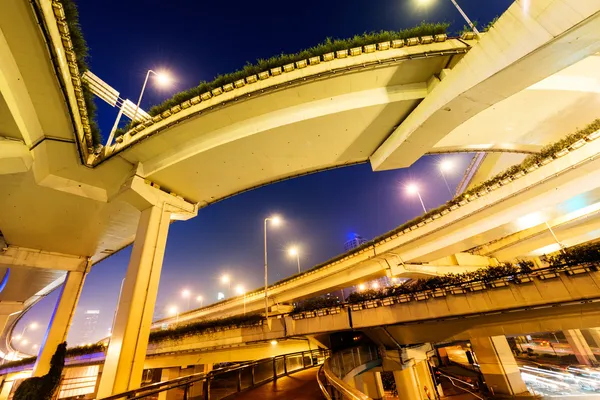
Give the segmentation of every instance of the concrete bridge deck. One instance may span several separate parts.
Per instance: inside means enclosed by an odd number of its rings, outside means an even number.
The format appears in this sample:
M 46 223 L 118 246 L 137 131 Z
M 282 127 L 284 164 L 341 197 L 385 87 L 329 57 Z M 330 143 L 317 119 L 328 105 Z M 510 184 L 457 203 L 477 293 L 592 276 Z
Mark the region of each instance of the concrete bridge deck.
M 233 399 L 240 400 L 268 400 L 275 399 L 298 400 L 315 400 L 324 398 L 321 392 L 316 378 L 319 367 L 314 368 L 298 372 L 288 376 L 280 378 L 275 381 L 270 382 L 249 391 L 234 396 Z

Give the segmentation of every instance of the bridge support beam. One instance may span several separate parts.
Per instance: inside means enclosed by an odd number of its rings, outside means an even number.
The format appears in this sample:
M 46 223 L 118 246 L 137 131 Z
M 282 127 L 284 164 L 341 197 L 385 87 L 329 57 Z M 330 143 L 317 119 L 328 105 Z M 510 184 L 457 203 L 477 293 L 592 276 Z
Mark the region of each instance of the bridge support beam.
M 577 359 L 580 364 L 589 365 L 596 362 L 596 359 L 593 353 L 580 330 L 578 329 L 574 329 L 572 330 L 568 330 L 562 331 L 568 343 L 571 347 Z
M 590 328 L 588 331 L 594 343 L 595 347 L 600 348 L 600 328 Z
M 37 357 L 32 376 L 38 377 L 44 375 L 49 371 L 51 359 L 56 350 L 58 345 L 66 340 L 84 283 L 90 265 L 83 271 L 69 271 L 63 284 L 53 313 L 51 318 Z
M 427 360 L 422 360 L 413 364 L 398 371 L 393 371 L 394 378 L 399 399 L 414 400 L 426 400 L 435 397 L 435 386 L 432 378 Z
M 528 391 L 526 386 L 521 377 L 519 368 L 505 336 L 494 336 L 490 337 L 471 338 L 471 343 L 481 370 L 484 376 L 487 386 L 494 394 L 517 395 Z
M 384 398 L 384 392 L 383 385 L 380 372 L 372 371 L 366 371 L 354 377 L 355 385 L 356 389 L 357 389 L 369 397 L 376 400 Z
M 98 398 L 140 387 L 144 363 L 162 266 L 171 216 L 171 212 L 166 211 L 164 206 L 151 206 L 142 211 L 130 260 L 116 317 L 114 329 L 108 349 L 105 364 L 98 391 Z

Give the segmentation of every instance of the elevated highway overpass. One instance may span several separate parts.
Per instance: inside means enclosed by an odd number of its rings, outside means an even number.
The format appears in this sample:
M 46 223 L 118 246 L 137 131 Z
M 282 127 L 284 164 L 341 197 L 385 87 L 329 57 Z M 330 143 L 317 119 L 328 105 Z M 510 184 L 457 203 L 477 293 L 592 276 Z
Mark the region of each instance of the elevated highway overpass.
M 440 39 L 430 44 L 428 37 L 415 46 L 388 44 L 389 50 L 366 48 L 344 52 L 305 67 L 293 66 L 291 72 L 268 72 L 265 79 L 233 85 L 172 109 L 124 136 L 123 141 L 101 151 L 94 147 L 75 53 L 63 7 L 59 1 L 39 0 L 28 3 L 9 0 L 0 16 L 0 125 L 3 138 L 0 144 L 0 228 L 4 242 L 1 265 L 15 272 L 0 296 L 0 301 L 23 307 L 64 281 L 56 315 L 62 322 L 51 324 L 46 348 L 52 348 L 64 338 L 87 271 L 94 264 L 136 240 L 110 356 L 114 371 L 105 374 L 107 383 L 120 371 L 124 379 L 113 388 L 103 385 L 103 392 L 136 386 L 141 369 L 135 357 L 145 354 L 145 344 L 136 340 L 149 330 L 169 222 L 194 217 L 199 207 L 261 185 L 315 171 L 370 160 L 376 169 L 394 168 L 399 154 L 408 161 L 428 152 L 457 150 L 532 151 L 551 141 L 551 133 L 532 140 L 519 130 L 500 144 L 457 133 L 457 140 L 441 142 L 445 137 L 419 133 L 435 126 L 447 112 L 454 128 L 563 69 L 592 57 L 599 49 L 599 6 L 593 1 L 542 1 L 516 2 L 479 43 Z M 458 252 L 456 245 L 434 251 L 408 233 L 404 240 L 406 262 L 434 261 L 443 253 Z M 536 91 L 541 98 L 564 95 L 563 91 Z M 549 206 L 565 201 L 561 192 L 546 202 Z M 576 104 L 568 103 L 561 109 L 576 115 Z M 51 349 L 40 356 L 39 366 L 48 362 Z M 515 231 L 500 227 L 490 238 Z M 497 93 L 498 82 L 505 79 L 512 83 Z M 130 380 L 124 366 L 130 365 L 136 377 Z M 474 97 L 478 104 L 461 113 Z M 24 280 L 30 283 L 24 290 L 17 290 Z M 143 310 L 133 306 L 140 298 Z M 524 206 L 510 215 L 526 212 Z M 132 349 L 123 359 L 122 349 Z M 39 268 L 42 261 L 53 268 Z M 413 132 L 407 141 L 403 132 Z M 421 143 L 416 137 L 431 138 Z M 471 247 L 484 243 L 473 240 Z M 551 16 L 561 15 L 560 22 Z

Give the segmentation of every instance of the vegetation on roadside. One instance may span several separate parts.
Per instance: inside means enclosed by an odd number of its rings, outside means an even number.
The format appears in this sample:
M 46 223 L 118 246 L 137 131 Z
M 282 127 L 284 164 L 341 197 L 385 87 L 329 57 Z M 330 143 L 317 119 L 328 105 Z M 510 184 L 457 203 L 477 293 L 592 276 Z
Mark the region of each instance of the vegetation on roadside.
M 75 55 L 80 76 L 89 69 L 88 61 L 89 59 L 89 49 L 83 35 L 79 20 L 79 16 L 75 2 L 72 0 L 58 0 L 63 6 L 66 21 L 69 29 L 69 33 Z M 86 83 L 82 82 L 82 90 L 88 116 L 94 146 L 102 143 L 102 137 L 97 123 L 96 106 L 94 102 L 94 96 Z
M 70 348 L 66 350 L 66 358 L 75 357 L 97 353 L 106 351 L 105 345 L 101 344 L 92 344 L 88 346 L 78 346 Z M 22 359 L 9 362 L 0 365 L 0 370 L 10 368 L 26 365 L 34 364 L 37 358 L 35 355 L 31 357 L 27 357 Z
M 302 60 L 306 60 L 312 57 L 319 57 L 328 53 L 399 39 L 405 39 L 446 33 L 449 23 L 431 23 L 423 22 L 419 25 L 411 28 L 395 31 L 382 31 L 366 33 L 345 39 L 335 39 L 329 38 L 313 47 L 291 54 L 280 54 L 267 59 L 260 59 L 253 63 L 247 63 L 243 68 L 231 73 L 219 75 L 209 82 L 203 81 L 197 86 L 177 94 L 162 103 L 151 108 L 148 112 L 151 116 L 159 115 L 163 112 L 192 98 L 215 89 L 253 75 Z M 116 132 L 115 136 L 120 136 L 141 122 L 131 123 Z

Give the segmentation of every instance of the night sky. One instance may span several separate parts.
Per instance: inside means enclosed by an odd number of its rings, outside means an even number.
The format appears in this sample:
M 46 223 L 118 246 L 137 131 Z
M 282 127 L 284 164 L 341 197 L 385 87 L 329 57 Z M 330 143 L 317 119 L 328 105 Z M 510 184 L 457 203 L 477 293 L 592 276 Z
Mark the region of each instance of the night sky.
M 222 273 L 229 273 L 233 278 L 233 285 L 242 284 L 249 290 L 259 287 L 263 278 L 262 220 L 276 212 L 286 220 L 283 225 L 270 231 L 269 250 L 270 283 L 295 273 L 297 265 L 285 250 L 293 243 L 300 247 L 302 268 L 309 268 L 343 252 L 343 243 L 354 233 L 370 239 L 383 233 L 422 213 L 418 199 L 405 195 L 404 188 L 408 182 L 419 182 L 426 207 L 433 208 L 451 198 L 437 167 L 441 159 L 451 158 L 457 169 L 446 177 L 454 190 L 472 156 L 458 155 L 424 157 L 409 169 L 373 173 L 368 164 L 333 170 L 278 183 L 242 194 L 200 210 L 196 219 L 171 224 L 155 313 L 156 318 L 165 316 L 167 308 L 173 305 L 184 311 L 188 304 L 179 294 L 184 287 L 192 292 L 192 307 L 198 294 L 204 296 L 204 305 L 216 301 L 218 290 L 227 294 L 227 288 L 218 280 Z M 203 80 L 210 81 L 215 75 L 234 71 L 248 62 L 282 53 L 292 53 L 314 45 L 328 37 L 347 37 L 374 30 L 408 28 L 422 21 L 446 21 L 451 23 L 450 33 L 458 32 L 465 24 L 450 0 L 430 0 L 427 7 L 417 5 L 417 0 L 326 0 L 306 0 L 302 2 L 250 3 L 237 0 L 204 2 L 173 0 L 168 2 L 153 0 L 105 1 L 99 2 L 79 2 L 80 22 L 91 53 L 91 71 L 136 103 L 147 69 L 168 69 L 177 82 L 167 91 L 160 91 L 149 83 L 141 107 L 146 110 L 177 92 L 196 85 Z M 86 281 L 69 337 L 69 346 L 98 340 L 106 335 L 111 325 L 120 287 L 132 249 L 128 248 L 94 266 Z M 19 348 L 30 353 L 32 344 L 40 344 L 57 297 L 56 291 L 39 303 L 21 321 L 14 332 L 20 332 L 26 324 L 35 320 L 41 327 L 26 333 L 28 344 Z M 483 25 L 506 10 L 512 0 L 458 0 L 465 12 Z M 98 99 L 99 125 L 105 134 L 111 130 L 117 111 Z M 84 312 L 91 309 L 101 311 L 94 335 L 84 340 Z

